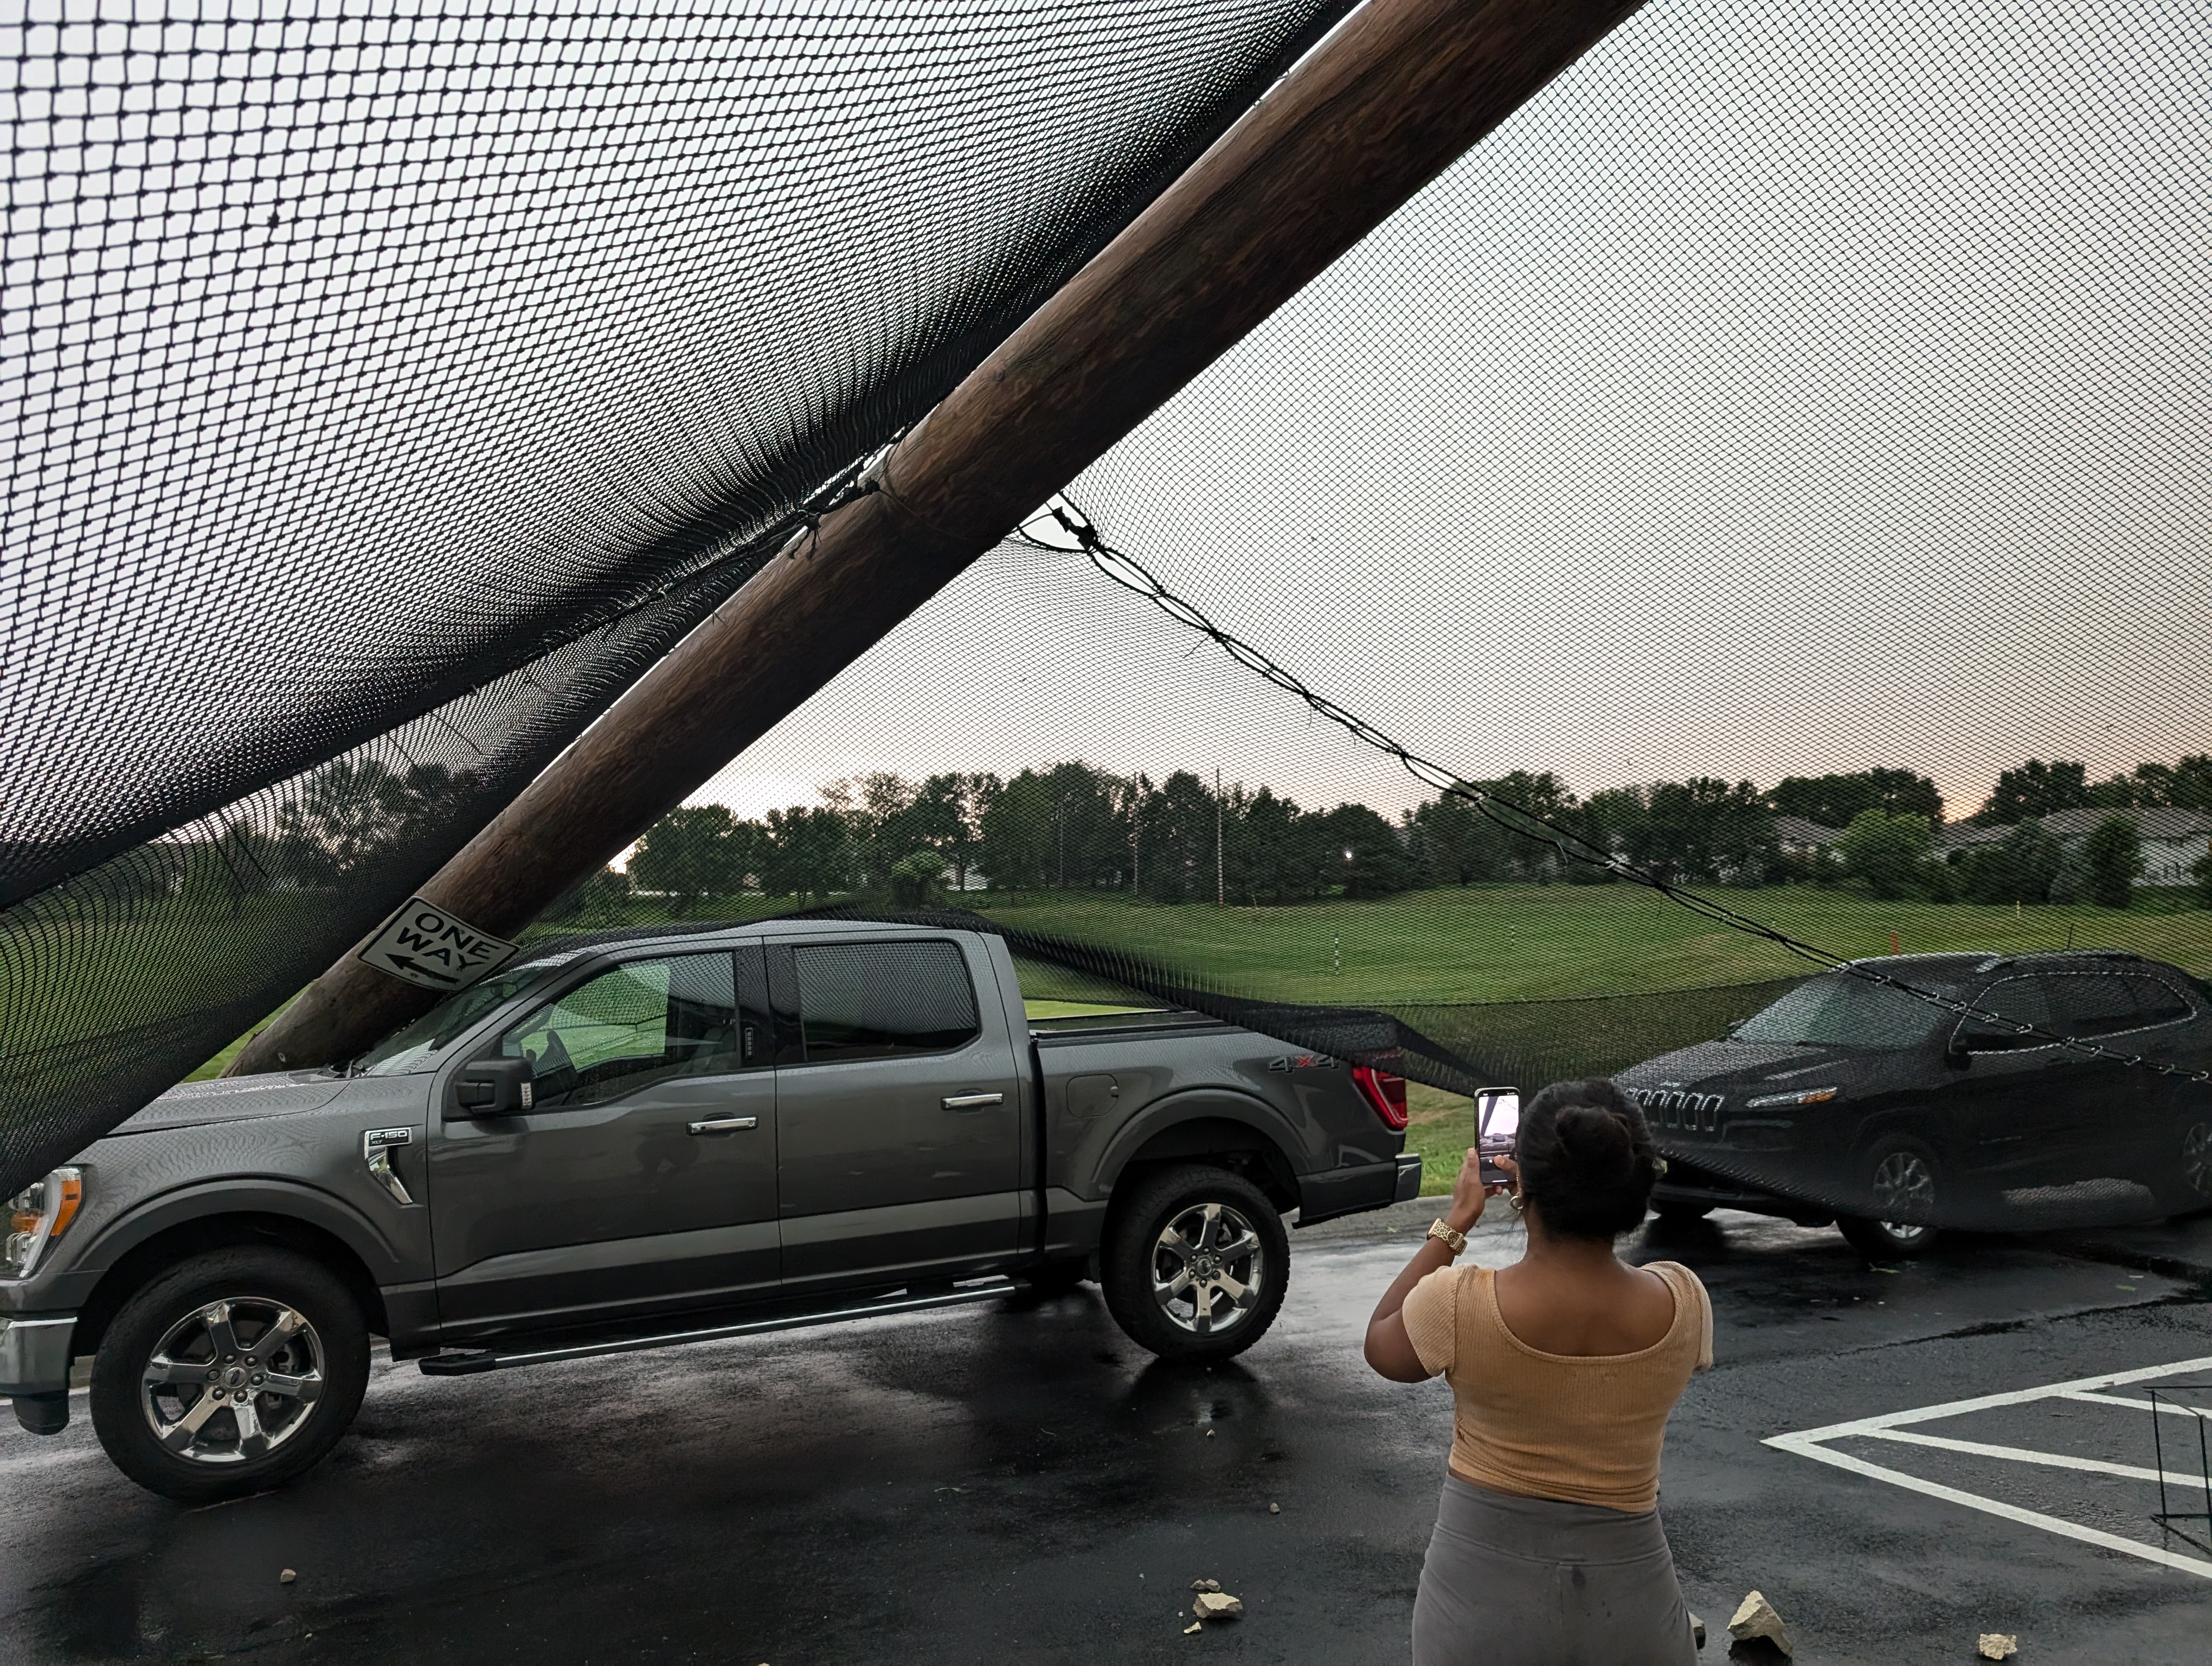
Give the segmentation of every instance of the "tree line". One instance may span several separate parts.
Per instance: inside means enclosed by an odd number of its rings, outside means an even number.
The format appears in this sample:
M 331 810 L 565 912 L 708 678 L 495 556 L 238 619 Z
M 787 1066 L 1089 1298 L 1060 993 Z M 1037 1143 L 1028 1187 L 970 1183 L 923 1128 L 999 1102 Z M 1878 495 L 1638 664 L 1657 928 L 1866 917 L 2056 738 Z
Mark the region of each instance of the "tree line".
M 1308 809 L 1267 787 L 1216 786 L 1190 771 L 1122 776 L 1073 761 L 1014 775 L 939 773 L 915 781 L 882 772 L 830 782 L 816 806 L 794 806 L 744 820 L 713 804 L 676 810 L 649 830 L 623 872 L 605 870 L 556 908 L 556 917 L 612 916 L 629 891 L 653 892 L 686 910 L 705 897 L 753 895 L 809 902 L 865 893 L 918 906 L 983 876 L 996 891 L 1121 891 L 1160 903 L 1222 901 L 1247 907 L 1504 881 L 1604 883 L 1611 879 L 1444 794 L 1393 819 L 1356 802 Z M 2094 781 L 2081 763 L 2032 761 L 2004 772 L 1971 821 L 2008 828 L 2003 838 L 1941 853 L 1945 805 L 1931 779 L 1901 769 L 1784 779 L 1768 790 L 1709 778 L 1606 789 L 1578 799 L 1552 773 L 1518 772 L 1474 785 L 1668 880 L 1744 886 L 1790 883 L 1844 884 L 1881 897 L 1978 902 L 2092 902 L 2124 907 L 2143 863 L 2134 824 L 2115 816 L 2067 848 L 2039 820 L 2060 810 L 2175 807 L 2212 812 L 2212 757 L 2196 755 Z M 234 819 L 214 839 L 167 843 L 173 891 L 239 899 L 258 892 L 328 890 L 392 860 L 453 812 L 471 783 L 434 764 L 394 768 L 372 758 L 345 758 L 311 773 L 264 823 Z M 1781 837 L 1782 816 L 1842 830 L 1826 849 Z M 2212 869 L 2197 876 L 2212 899 Z
M 840 780 L 823 789 L 823 802 L 742 820 L 720 806 L 686 806 L 662 818 L 634 850 L 626 874 L 607 870 L 563 904 L 571 914 L 605 907 L 630 889 L 656 893 L 684 909 L 704 897 L 751 893 L 808 902 L 866 893 L 913 907 L 981 880 L 998 892 L 1120 891 L 1160 903 L 1221 901 L 1246 907 L 1502 881 L 1607 883 L 1613 878 L 1490 818 L 1458 796 L 1443 795 L 1392 819 L 1362 804 L 1307 809 L 1267 787 L 1214 786 L 1191 771 L 1124 776 L 1076 761 L 1014 775 L 946 773 L 915 781 L 885 772 Z M 2093 783 L 2081 764 L 2032 763 L 2006 772 L 1975 820 L 2016 824 L 2005 838 L 1938 859 L 1945 805 L 1931 778 L 1894 768 L 1783 780 L 1768 790 L 1710 778 L 1606 789 L 1577 798 L 1553 773 L 1519 772 L 1474 785 L 1670 881 L 1741 886 L 1802 883 L 1846 885 L 1879 897 L 1983 902 L 2089 901 L 2124 907 L 2142 862 L 2133 824 L 2116 818 L 2069 853 L 2036 819 L 2057 808 L 2166 805 L 2212 810 L 2212 758 L 2196 757 Z M 1784 841 L 1776 818 L 1796 817 L 1842 832 L 1826 849 Z

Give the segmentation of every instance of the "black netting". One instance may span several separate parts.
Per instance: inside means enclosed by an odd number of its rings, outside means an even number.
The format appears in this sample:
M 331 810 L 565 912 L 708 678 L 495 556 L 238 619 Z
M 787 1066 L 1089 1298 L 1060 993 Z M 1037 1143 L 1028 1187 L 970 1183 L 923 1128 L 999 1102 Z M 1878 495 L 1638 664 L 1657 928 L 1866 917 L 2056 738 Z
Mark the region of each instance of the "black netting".
M 5 27 L 11 164 L 0 309 L 14 466 L 7 513 L 8 635 L 0 671 L 0 766 L 9 783 L 0 841 L 1 1189 L 75 1148 L 294 990 L 435 866 L 644 667 L 748 574 L 851 465 L 921 414 L 1172 176 L 1345 8 L 1331 0 L 852 3 L 727 7 L 34 9 Z
M 1638 1094 L 1674 1164 L 1674 1198 L 1996 1228 L 2139 1219 L 2212 1201 L 2212 749 L 2204 587 L 2212 516 L 2212 17 L 2166 0 L 1662 2 L 1647 7 L 1067 489 L 1072 511 L 979 562 L 543 924 L 631 932 L 808 905 L 914 918 L 969 909 L 1040 969 L 1040 1008 L 1105 1008 L 1132 990 L 1416 1077 L 1415 1135 L 1449 1152 L 1475 1085 L 1611 1073 Z M 886 436 L 913 418 L 1341 7 L 945 7 L 331 24 L 422 104 L 278 116 L 347 88 L 282 78 L 368 72 L 249 30 L 212 184 L 116 173 L 57 208 L 29 197 L 21 311 L 33 474 L 10 674 L 9 985 L 10 1150 L 43 1161 L 244 1026 L 411 886 Z M 163 83 L 118 45 L 33 30 L 18 73 L 112 60 L 117 86 Z M 19 155 L 19 193 L 76 177 L 73 137 L 39 129 Z M 1134 561 L 1094 564 L 1069 522 Z

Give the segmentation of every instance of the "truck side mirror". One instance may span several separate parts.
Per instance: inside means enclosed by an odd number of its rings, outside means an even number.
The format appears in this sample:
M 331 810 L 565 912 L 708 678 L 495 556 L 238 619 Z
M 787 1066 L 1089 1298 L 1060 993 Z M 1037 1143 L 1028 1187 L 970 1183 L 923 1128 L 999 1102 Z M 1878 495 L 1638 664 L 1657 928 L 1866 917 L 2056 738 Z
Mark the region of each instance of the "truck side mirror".
M 456 1078 L 454 1091 L 455 1107 L 469 1116 L 492 1116 L 527 1111 L 532 1109 L 534 1074 L 532 1061 L 526 1057 L 484 1059 L 464 1067 Z

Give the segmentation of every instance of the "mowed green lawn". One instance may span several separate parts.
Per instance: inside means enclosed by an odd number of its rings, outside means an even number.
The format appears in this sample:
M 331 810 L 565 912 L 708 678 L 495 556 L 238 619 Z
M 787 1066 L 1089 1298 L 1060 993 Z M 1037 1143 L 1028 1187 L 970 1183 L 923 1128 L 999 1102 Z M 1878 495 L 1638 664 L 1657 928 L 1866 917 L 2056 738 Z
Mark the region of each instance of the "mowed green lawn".
M 1473 1100 L 1422 1083 L 1409 1083 L 1406 1150 L 1419 1153 L 1424 1159 L 1422 1195 L 1449 1195 L 1468 1147 L 1475 1142 Z
M 1225 988 L 1320 1004 L 1451 1004 L 1663 991 L 1757 982 L 1803 974 L 1806 964 L 1778 947 L 1704 919 L 1642 887 L 1515 885 L 1414 892 L 1375 902 L 1337 901 L 1273 909 L 1134 903 L 1121 894 L 981 896 L 962 899 L 1007 925 L 1114 946 L 1210 976 Z M 1875 902 L 1849 892 L 1814 886 L 1711 892 L 1741 912 L 1845 958 L 1958 950 L 2020 952 L 2073 946 L 2125 948 L 2176 964 L 2199 976 L 2212 974 L 2212 912 L 2117 911 L 2090 907 L 2005 907 Z M 1340 949 L 1341 971 L 1333 970 L 1333 947 Z

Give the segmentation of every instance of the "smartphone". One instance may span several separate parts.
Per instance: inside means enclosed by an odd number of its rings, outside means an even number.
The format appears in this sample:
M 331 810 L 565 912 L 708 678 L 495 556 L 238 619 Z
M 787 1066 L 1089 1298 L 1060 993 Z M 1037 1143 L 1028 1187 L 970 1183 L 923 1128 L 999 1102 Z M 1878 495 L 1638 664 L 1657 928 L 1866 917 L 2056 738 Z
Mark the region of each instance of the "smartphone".
M 1511 1155 L 1516 1144 L 1520 1111 L 1520 1094 L 1516 1087 L 1505 1086 L 1484 1089 L 1474 1097 L 1480 1177 L 1486 1184 L 1510 1185 L 1510 1177 L 1493 1160 L 1498 1155 Z

